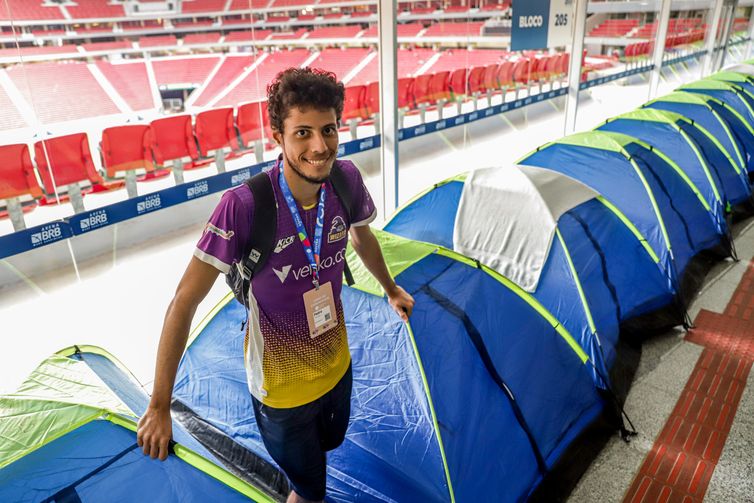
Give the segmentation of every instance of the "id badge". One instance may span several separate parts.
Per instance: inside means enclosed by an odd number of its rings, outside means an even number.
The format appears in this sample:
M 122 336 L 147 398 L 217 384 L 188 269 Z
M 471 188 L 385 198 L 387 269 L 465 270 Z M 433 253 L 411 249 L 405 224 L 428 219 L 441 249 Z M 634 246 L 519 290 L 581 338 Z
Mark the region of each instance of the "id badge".
M 311 338 L 315 338 L 325 332 L 335 327 L 338 323 L 331 282 L 327 282 L 318 289 L 313 289 L 304 293 L 303 297 L 309 328 Z

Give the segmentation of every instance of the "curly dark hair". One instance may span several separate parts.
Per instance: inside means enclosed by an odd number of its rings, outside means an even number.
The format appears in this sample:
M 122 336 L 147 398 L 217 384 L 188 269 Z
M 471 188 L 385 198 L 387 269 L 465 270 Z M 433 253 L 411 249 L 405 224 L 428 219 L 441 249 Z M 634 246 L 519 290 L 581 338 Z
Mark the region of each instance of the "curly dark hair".
M 338 81 L 334 73 L 323 70 L 306 67 L 307 68 L 289 68 L 279 73 L 267 88 L 268 101 L 267 106 L 271 129 L 276 131 L 283 132 L 283 123 L 288 114 L 292 107 L 305 108 L 311 107 L 318 110 L 334 109 L 339 123 L 342 114 L 344 101 L 344 85 Z

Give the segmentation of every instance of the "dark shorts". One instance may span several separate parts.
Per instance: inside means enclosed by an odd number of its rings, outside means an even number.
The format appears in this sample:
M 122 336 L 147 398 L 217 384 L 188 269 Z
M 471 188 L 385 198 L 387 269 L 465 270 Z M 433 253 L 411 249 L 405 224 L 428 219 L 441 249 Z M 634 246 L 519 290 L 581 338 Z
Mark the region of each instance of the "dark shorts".
M 316 501 L 323 500 L 326 492 L 326 452 L 339 446 L 344 440 L 350 416 L 350 403 L 352 384 L 352 371 L 350 366 L 343 377 L 333 389 L 318 399 L 305 405 L 285 409 L 266 406 L 252 397 L 255 418 L 265 446 L 271 456 L 284 471 L 297 494 L 306 499 Z

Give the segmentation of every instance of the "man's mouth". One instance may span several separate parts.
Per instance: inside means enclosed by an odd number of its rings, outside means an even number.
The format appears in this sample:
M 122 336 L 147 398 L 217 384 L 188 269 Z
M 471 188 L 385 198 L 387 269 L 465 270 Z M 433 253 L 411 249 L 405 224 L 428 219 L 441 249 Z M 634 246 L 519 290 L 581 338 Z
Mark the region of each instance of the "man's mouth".
M 327 158 L 319 159 L 313 159 L 303 158 L 303 160 L 312 165 L 312 166 L 319 167 L 323 166 L 329 159 L 329 157 L 325 157 Z

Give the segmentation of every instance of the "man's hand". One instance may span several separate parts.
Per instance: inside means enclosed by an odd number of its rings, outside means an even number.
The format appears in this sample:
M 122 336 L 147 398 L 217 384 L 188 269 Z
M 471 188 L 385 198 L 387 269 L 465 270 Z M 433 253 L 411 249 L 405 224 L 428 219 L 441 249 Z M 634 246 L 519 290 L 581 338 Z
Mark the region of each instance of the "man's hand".
M 169 409 L 159 409 L 148 407 L 146 411 L 139 421 L 137 431 L 137 443 L 142 449 L 145 455 L 149 455 L 153 459 L 158 458 L 163 462 L 168 456 L 169 443 L 172 437 L 172 426 L 171 417 Z
M 412 312 L 415 302 L 414 298 L 401 287 L 395 284 L 391 291 L 387 292 L 389 303 L 404 322 L 408 322 L 408 319 Z

